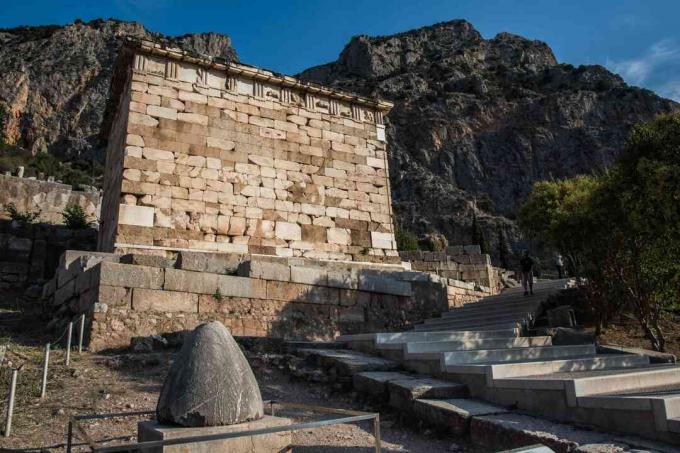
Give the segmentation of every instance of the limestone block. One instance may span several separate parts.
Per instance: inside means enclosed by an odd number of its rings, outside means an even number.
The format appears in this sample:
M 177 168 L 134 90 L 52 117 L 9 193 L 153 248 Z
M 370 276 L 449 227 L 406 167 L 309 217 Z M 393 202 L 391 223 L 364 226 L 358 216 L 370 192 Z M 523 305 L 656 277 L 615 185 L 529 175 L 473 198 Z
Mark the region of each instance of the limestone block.
M 384 233 L 372 231 L 371 234 L 371 240 L 373 248 L 386 249 L 396 249 L 396 245 L 393 233 Z
M 222 296 L 231 297 L 239 297 L 255 299 L 266 299 L 267 295 L 266 286 L 266 281 L 258 279 L 252 278 L 232 276 L 223 275 L 219 275 L 217 279 L 218 288 Z
M 203 272 L 197 272 L 170 268 L 166 270 L 166 277 L 163 289 L 170 291 L 174 291 L 201 294 L 214 294 L 218 288 L 218 284 L 217 280 L 218 274 Z
M 98 302 L 105 304 L 110 307 L 131 307 L 131 299 L 132 291 L 126 288 L 106 285 L 100 285 L 98 288 Z
M 329 228 L 327 231 L 327 239 L 328 243 L 334 244 L 347 245 L 351 244 L 351 239 L 350 230 L 343 228 Z
M 118 223 L 124 225 L 133 225 L 151 227 L 153 226 L 154 218 L 154 209 L 153 207 L 122 204 L 119 207 L 119 216 Z
M 177 115 L 177 120 L 201 125 L 206 126 L 208 125 L 208 116 L 195 113 L 189 113 L 179 112 Z
M 280 239 L 289 240 L 301 240 L 301 226 L 297 224 L 286 222 L 278 221 L 280 222 L 276 222 L 275 231 L 275 237 Z
M 327 230 L 324 226 L 312 225 L 301 225 L 301 240 L 314 243 L 325 243 L 327 239 Z
M 339 290 L 332 288 L 320 286 L 274 281 L 267 281 L 267 298 L 277 300 L 294 302 L 309 303 L 328 305 L 339 305 Z
M 184 91 L 180 90 L 178 94 L 178 99 L 182 101 L 186 101 L 193 102 L 199 104 L 207 104 L 208 100 L 207 96 L 203 94 L 196 93 Z
M 170 108 L 152 105 L 148 105 L 146 109 L 146 114 L 155 117 L 164 118 L 173 120 L 177 120 L 177 110 Z
M 132 134 L 128 134 L 126 137 L 126 144 L 131 146 L 144 147 L 145 145 L 144 139 L 139 135 Z
M 304 266 L 290 266 L 290 281 L 304 284 L 326 286 L 328 285 L 328 272 L 324 269 L 318 267 Z
M 230 236 L 241 236 L 245 233 L 246 229 L 246 218 L 242 217 L 231 217 L 229 223 L 229 229 L 227 234 Z
M 170 160 L 170 161 L 174 160 L 174 154 L 169 151 L 152 148 L 147 147 L 143 149 L 143 156 L 145 159 L 156 160 Z
M 244 262 L 239 268 L 239 275 L 241 276 L 266 280 L 274 280 L 287 282 L 291 280 L 291 267 L 284 263 L 261 260 L 253 256 L 250 261 Z
M 358 289 L 364 291 L 401 296 L 405 296 L 409 297 L 413 295 L 411 284 L 408 282 L 399 281 L 390 277 L 389 273 L 377 272 L 369 270 L 363 270 L 359 272 L 358 279 Z
M 129 112 L 129 122 L 135 124 L 143 126 L 154 127 L 158 126 L 159 123 L 158 120 L 148 115 L 136 112 Z
M 212 147 L 227 151 L 231 151 L 235 149 L 236 144 L 232 141 L 214 137 L 207 137 L 206 142 L 208 147 Z
M 163 286 L 165 272 L 162 268 L 133 265 L 108 262 L 102 262 L 98 264 L 99 272 L 99 281 L 101 285 L 138 288 L 161 289 Z
M 160 290 L 136 288 L 132 290 L 132 310 L 137 311 L 177 312 L 198 312 L 198 294 Z

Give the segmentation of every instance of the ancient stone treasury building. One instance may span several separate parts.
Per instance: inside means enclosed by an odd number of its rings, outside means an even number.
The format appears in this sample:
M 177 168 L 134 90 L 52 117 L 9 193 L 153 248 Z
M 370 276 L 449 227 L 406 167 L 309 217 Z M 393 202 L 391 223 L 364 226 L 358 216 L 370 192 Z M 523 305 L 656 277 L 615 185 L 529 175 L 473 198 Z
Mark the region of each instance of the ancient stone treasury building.
M 393 227 L 383 117 L 392 105 L 336 91 L 241 64 L 221 64 L 148 42 L 130 42 L 124 51 L 118 76 L 117 111 L 111 131 L 106 170 L 100 251 L 167 250 L 197 250 L 360 261 L 398 262 Z

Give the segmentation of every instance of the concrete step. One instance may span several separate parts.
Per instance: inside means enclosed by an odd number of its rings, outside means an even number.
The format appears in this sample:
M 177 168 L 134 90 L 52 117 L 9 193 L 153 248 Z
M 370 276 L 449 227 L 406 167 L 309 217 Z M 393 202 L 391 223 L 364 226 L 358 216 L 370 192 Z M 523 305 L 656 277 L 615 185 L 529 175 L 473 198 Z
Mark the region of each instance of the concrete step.
M 464 330 L 429 332 L 417 332 L 413 331 L 401 332 L 343 335 L 336 338 L 336 342 L 342 344 L 361 343 L 368 342 L 383 345 L 394 345 L 394 349 L 401 349 L 401 344 L 411 341 L 435 341 L 458 340 L 470 340 L 488 338 L 508 338 L 517 337 L 520 332 L 518 329 L 503 329 L 494 331 L 468 331 Z
M 428 353 L 434 353 L 464 350 L 516 348 L 538 346 L 548 346 L 552 345 L 552 338 L 549 336 L 538 336 L 536 337 L 496 338 L 482 339 L 478 340 L 444 341 L 414 342 L 404 343 L 403 348 L 405 358 L 409 358 L 409 354 Z
M 414 331 L 428 331 L 435 332 L 433 331 L 460 330 L 477 330 L 484 331 L 499 330 L 516 329 L 520 330 L 523 329 L 523 324 L 516 322 L 508 322 L 504 323 L 497 323 L 477 325 L 452 325 L 444 323 L 435 325 L 427 324 L 422 324 L 414 326 Z
M 594 410 L 607 414 L 611 411 L 623 411 L 628 412 L 628 417 L 618 421 L 619 431 L 635 432 L 636 426 L 626 426 L 630 423 L 637 424 L 637 417 L 649 417 L 654 419 L 654 429 L 661 432 L 670 431 L 673 424 L 667 423 L 671 419 L 680 417 L 680 388 L 669 392 L 656 394 L 633 394 L 613 395 L 583 396 L 577 398 L 579 408 Z M 638 415 L 633 416 L 634 412 Z
M 597 348 L 593 345 L 584 345 L 582 346 L 557 346 L 535 347 L 481 350 L 448 352 L 441 353 L 441 358 L 442 370 L 446 370 L 449 365 L 472 363 L 487 363 L 518 362 L 528 360 L 546 360 L 564 358 L 572 358 L 594 356 Z
M 531 360 L 513 363 L 480 364 L 447 365 L 445 371 L 454 375 L 461 374 L 486 374 L 488 386 L 493 387 L 495 379 L 529 376 L 548 375 L 560 372 L 590 371 L 641 368 L 649 365 L 649 357 L 630 354 L 616 355 L 603 354 L 585 358 L 546 360 Z
M 460 312 L 450 311 L 442 313 L 439 319 L 475 319 L 480 317 L 493 316 L 506 316 L 515 315 L 519 316 L 528 315 L 533 315 L 538 311 L 530 307 L 517 309 L 513 307 L 506 308 L 502 307 L 495 307 L 492 309 L 486 309 L 478 311 L 474 311 Z M 437 319 L 436 317 L 431 319 Z
M 431 318 L 424 321 L 423 325 L 436 326 L 442 325 L 455 326 L 473 326 L 504 323 L 515 322 L 526 324 L 532 320 L 532 316 L 528 315 L 523 316 L 519 315 L 490 315 L 486 317 L 476 317 L 473 319 L 460 319 L 456 317 L 444 318 Z

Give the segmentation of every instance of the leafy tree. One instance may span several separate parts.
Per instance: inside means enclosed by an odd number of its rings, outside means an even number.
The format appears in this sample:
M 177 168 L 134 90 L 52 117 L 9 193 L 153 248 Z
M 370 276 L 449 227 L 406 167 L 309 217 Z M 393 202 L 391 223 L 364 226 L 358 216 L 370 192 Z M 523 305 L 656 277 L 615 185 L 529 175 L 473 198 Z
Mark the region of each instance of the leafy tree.
M 677 306 L 680 299 L 680 178 L 680 114 L 663 116 L 633 128 L 620 159 L 609 173 L 598 177 L 582 176 L 562 181 L 537 183 L 520 212 L 520 224 L 524 230 L 558 249 L 568 260 L 576 274 L 586 277 L 586 293 L 598 317 L 598 331 L 607 324 L 613 314 L 625 309 L 633 312 L 654 349 L 664 351 L 666 341 L 659 324 L 665 308 Z

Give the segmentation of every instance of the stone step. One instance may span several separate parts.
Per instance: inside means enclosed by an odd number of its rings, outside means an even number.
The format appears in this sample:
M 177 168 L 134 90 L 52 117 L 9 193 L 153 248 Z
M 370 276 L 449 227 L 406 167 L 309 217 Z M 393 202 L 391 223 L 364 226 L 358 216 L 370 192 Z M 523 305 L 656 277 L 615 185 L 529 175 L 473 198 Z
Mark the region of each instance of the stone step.
M 481 350 L 448 352 L 441 353 L 442 370 L 446 370 L 449 365 L 472 363 L 487 363 L 518 362 L 526 360 L 532 360 L 541 359 L 545 360 L 561 358 L 572 358 L 594 356 L 597 348 L 593 345 L 580 345 L 578 346 L 557 346 L 535 347 Z
M 399 372 L 368 371 L 370 372 L 362 372 L 358 373 L 353 376 L 353 388 L 357 391 L 366 394 L 373 398 L 380 399 L 389 400 L 389 396 L 388 392 L 387 383 L 396 380 L 405 380 L 413 378 L 414 376 Z
M 466 385 L 453 382 L 426 377 L 420 377 L 400 380 L 390 380 L 387 384 L 387 390 L 389 394 L 389 404 L 393 407 L 402 410 L 412 410 L 414 403 L 417 399 L 446 399 L 464 397 L 468 396 L 468 391 Z
M 630 354 L 616 355 L 604 354 L 586 358 L 526 361 L 513 363 L 483 364 L 479 365 L 472 364 L 454 365 L 447 365 L 445 371 L 452 374 L 486 374 L 488 386 L 493 387 L 495 379 L 552 374 L 560 372 L 589 371 L 636 368 L 648 366 L 650 362 L 648 357 Z
M 523 324 L 516 322 L 508 322 L 504 323 L 497 323 L 482 325 L 452 325 L 446 324 L 430 325 L 422 324 L 414 326 L 414 331 L 428 331 L 432 332 L 450 330 L 475 330 L 486 331 L 497 330 L 516 329 L 520 330 L 523 329 Z
M 645 413 L 647 417 L 653 418 L 656 430 L 661 432 L 671 430 L 667 420 L 680 417 L 680 389 L 666 393 L 643 395 L 637 394 L 582 396 L 577 398 L 578 408 L 597 409 L 607 411 L 623 411 L 628 412 L 628 417 L 618 421 L 619 431 L 635 432 L 636 426 L 626 426 L 626 422 L 637 423 L 637 417 L 632 413 Z M 638 417 L 645 417 L 645 415 L 638 415 Z
M 391 371 L 399 369 L 399 364 L 393 361 L 386 359 L 372 356 L 353 351 L 344 350 L 304 349 L 299 349 L 298 353 L 317 366 L 324 368 L 334 368 L 338 375 L 350 377 L 357 373 L 367 371 Z
M 536 337 L 496 338 L 473 340 L 448 341 L 411 342 L 405 343 L 403 347 L 405 358 L 409 358 L 411 354 L 447 352 L 462 350 L 496 349 L 529 347 L 536 346 L 548 346 L 552 345 L 552 338 L 549 336 L 538 336 Z
M 477 416 L 498 414 L 510 412 L 507 409 L 478 400 L 472 399 L 446 399 L 442 400 L 424 399 L 417 399 L 413 405 L 413 411 L 420 419 L 425 421 L 430 426 L 454 436 L 459 437 L 469 434 L 470 426 L 473 417 Z
M 489 338 L 510 338 L 517 337 L 520 333 L 519 329 L 504 329 L 502 330 L 482 331 L 472 330 L 474 331 L 462 330 L 451 331 L 421 332 L 412 331 L 402 332 L 380 333 L 365 334 L 343 335 L 336 338 L 336 342 L 341 344 L 370 343 L 381 346 L 382 349 L 402 349 L 402 344 L 411 341 L 419 342 L 424 341 L 470 340 Z

